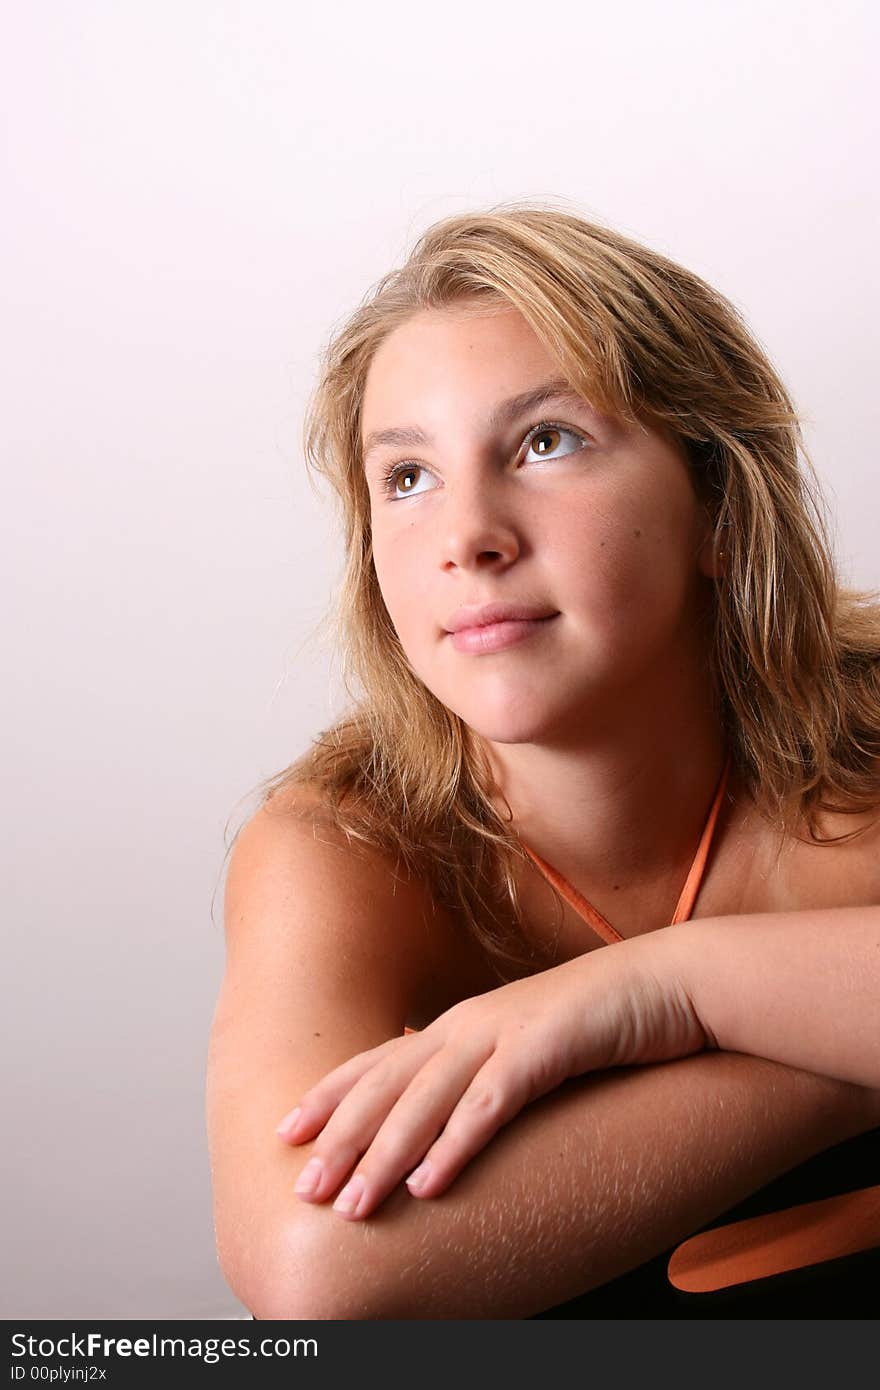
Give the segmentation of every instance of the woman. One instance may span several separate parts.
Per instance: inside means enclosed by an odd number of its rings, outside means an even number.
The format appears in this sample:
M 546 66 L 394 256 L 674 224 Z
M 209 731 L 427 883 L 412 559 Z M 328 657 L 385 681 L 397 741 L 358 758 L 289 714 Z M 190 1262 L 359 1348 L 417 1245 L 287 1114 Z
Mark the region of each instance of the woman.
M 877 607 L 838 586 L 822 525 L 798 465 L 799 421 L 783 385 L 730 304 L 691 273 L 613 232 L 552 209 L 518 205 L 438 222 L 332 339 L 309 414 L 307 457 L 332 480 L 344 514 L 347 566 L 339 613 L 343 649 L 360 685 L 349 713 L 264 789 L 264 804 L 236 839 L 226 886 L 227 970 L 212 1030 L 208 1101 L 219 1259 L 232 1288 L 258 1318 L 652 1316 L 660 1285 L 627 1298 L 626 1272 L 653 1269 L 677 1243 L 824 1151 L 851 1166 L 880 1119 L 880 1078 L 875 1033 L 880 933 L 880 621 Z M 600 1295 L 623 1290 L 614 1309 Z

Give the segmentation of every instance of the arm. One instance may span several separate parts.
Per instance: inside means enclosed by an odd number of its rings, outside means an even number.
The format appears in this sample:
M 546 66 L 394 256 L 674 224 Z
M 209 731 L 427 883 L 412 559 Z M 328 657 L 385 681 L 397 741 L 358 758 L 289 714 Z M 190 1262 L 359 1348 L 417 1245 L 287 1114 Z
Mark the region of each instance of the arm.
M 770 1180 L 825 1148 L 880 1121 L 876 1099 L 862 1089 L 737 1054 L 702 1053 L 683 1060 L 570 1081 L 521 1112 L 436 1200 L 416 1199 L 399 1185 L 373 1215 L 359 1224 L 344 1220 L 328 1204 L 281 1212 L 271 1254 L 252 1306 L 258 1318 L 378 1319 L 523 1318 L 573 1298 L 645 1262 L 709 1222 Z
M 615 1067 L 670 1061 L 719 1045 L 711 1025 L 723 1021 L 723 1049 L 750 1053 L 868 1087 L 877 1078 L 877 908 L 863 908 L 700 920 L 689 929 L 671 927 L 619 943 L 466 1000 L 431 1023 L 417 1038 L 394 1039 L 348 1060 L 303 1095 L 277 1130 L 287 1143 L 316 1142 L 301 1199 L 321 1203 L 337 1195 L 334 1208 L 354 1220 L 368 1219 L 402 1179 L 419 1198 L 435 1198 L 448 1189 L 464 1166 L 526 1106 L 573 1078 Z M 811 1028 L 811 1013 L 822 1008 L 822 1018 Z
M 303 788 L 284 807 L 261 810 L 238 834 L 230 859 L 225 887 L 226 968 L 213 1019 L 207 1060 L 206 1115 L 218 1260 L 228 1284 L 245 1305 L 259 1314 L 261 1295 L 287 1225 L 302 1205 L 292 1188 L 312 1148 L 288 1150 L 273 1132 L 279 1115 L 297 1095 L 355 1053 L 402 1034 L 406 1021 L 429 1017 L 455 1003 L 434 984 L 437 967 L 455 945 L 442 937 L 442 918 L 434 914 L 425 891 L 394 877 L 394 866 L 375 854 L 366 855 L 321 821 L 319 802 Z M 463 960 L 459 974 L 465 991 L 479 988 Z
M 708 1038 L 720 1049 L 753 1054 L 807 1070 L 872 1087 L 880 1087 L 880 907 L 848 907 L 698 920 L 651 934 L 657 939 L 639 938 L 653 954 L 653 970 L 663 985 L 678 978 Z
M 880 1121 L 875 1097 L 863 1089 L 739 1055 L 704 1053 L 685 1060 L 567 1082 L 517 1116 L 439 1200 L 416 1200 L 400 1185 L 371 1220 L 347 1223 L 328 1207 L 301 1203 L 291 1189 L 314 1146 L 285 1147 L 273 1132 L 277 1118 L 294 1098 L 351 1055 L 399 1035 L 408 1017 L 436 1014 L 454 1001 L 427 996 L 436 953 L 454 951 L 455 931 L 446 934 L 418 886 L 394 881 L 380 857 L 363 858 L 305 821 L 259 814 L 243 831 L 233 853 L 226 887 L 227 969 L 212 1028 L 207 1098 L 218 1251 L 222 1270 L 235 1293 L 259 1318 L 523 1317 L 585 1291 L 650 1258 L 795 1163 Z

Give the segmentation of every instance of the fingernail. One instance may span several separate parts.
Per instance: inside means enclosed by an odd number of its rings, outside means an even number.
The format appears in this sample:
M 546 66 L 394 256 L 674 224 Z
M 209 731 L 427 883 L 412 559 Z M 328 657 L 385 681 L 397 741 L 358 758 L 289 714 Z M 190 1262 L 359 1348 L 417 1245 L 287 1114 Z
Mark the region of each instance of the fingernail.
M 407 1187 L 412 1191 L 418 1191 L 424 1186 L 431 1173 L 431 1166 L 429 1161 L 424 1160 L 406 1180 Z
M 360 1176 L 354 1176 L 341 1191 L 333 1205 L 333 1209 L 337 1212 L 346 1215 L 353 1214 L 365 1189 L 365 1180 Z
M 300 1115 L 301 1111 L 300 1107 L 296 1107 L 282 1119 L 276 1128 L 276 1132 L 280 1134 L 292 1129 L 295 1125 Z
M 312 1195 L 318 1188 L 323 1170 L 323 1164 L 321 1159 L 317 1157 L 312 1157 L 302 1170 L 294 1187 L 294 1193 L 298 1195 Z

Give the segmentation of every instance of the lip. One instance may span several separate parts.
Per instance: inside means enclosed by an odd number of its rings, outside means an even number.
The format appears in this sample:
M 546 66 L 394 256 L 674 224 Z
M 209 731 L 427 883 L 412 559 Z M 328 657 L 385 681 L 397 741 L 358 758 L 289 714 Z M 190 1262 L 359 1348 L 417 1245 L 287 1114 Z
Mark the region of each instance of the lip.
M 444 625 L 447 632 L 452 633 L 465 629 L 471 629 L 505 622 L 511 620 L 540 620 L 555 615 L 555 611 L 547 609 L 545 605 L 508 602 L 495 602 L 481 605 L 462 606 L 453 613 Z
M 556 610 L 547 610 L 546 605 L 507 601 L 476 605 L 460 606 L 447 620 L 445 628 L 456 650 L 474 654 L 483 654 L 500 651 L 521 642 L 541 629 L 550 620 L 559 615 Z
M 527 619 L 512 619 L 459 628 L 449 634 L 454 648 L 465 653 L 478 654 L 497 652 L 518 644 L 547 626 L 559 614 L 550 614 L 541 618 Z

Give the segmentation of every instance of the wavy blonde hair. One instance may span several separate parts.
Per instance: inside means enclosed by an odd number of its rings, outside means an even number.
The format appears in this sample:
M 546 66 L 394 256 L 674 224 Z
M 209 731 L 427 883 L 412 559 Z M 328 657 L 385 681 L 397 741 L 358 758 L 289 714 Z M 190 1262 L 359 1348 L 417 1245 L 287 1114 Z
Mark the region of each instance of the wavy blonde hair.
M 367 372 L 380 342 L 416 312 L 430 308 L 517 308 L 571 384 L 600 409 L 630 424 L 638 421 L 670 429 L 684 447 L 696 493 L 708 505 L 725 558 L 724 577 L 715 587 L 711 658 L 728 745 L 754 805 L 785 832 L 796 834 L 804 822 L 816 842 L 821 809 L 857 813 L 880 802 L 880 610 L 875 595 L 843 589 L 837 579 L 814 471 L 804 448 L 798 416 L 783 383 L 732 304 L 695 274 L 613 230 L 549 206 L 520 202 L 445 218 L 424 232 L 403 265 L 382 277 L 325 348 L 303 431 L 307 465 L 330 481 L 341 511 L 347 560 L 334 614 L 351 708 L 293 764 L 260 785 L 264 805 L 282 788 L 306 784 L 319 791 L 325 812 L 347 836 L 390 851 L 398 865 L 428 881 L 437 902 L 459 914 L 488 952 L 499 978 L 545 967 L 521 938 L 513 866 L 524 850 L 491 801 L 492 773 L 479 741 L 461 719 L 440 703 L 411 670 L 381 597 L 372 557 L 370 503 L 362 464 L 361 415 Z

